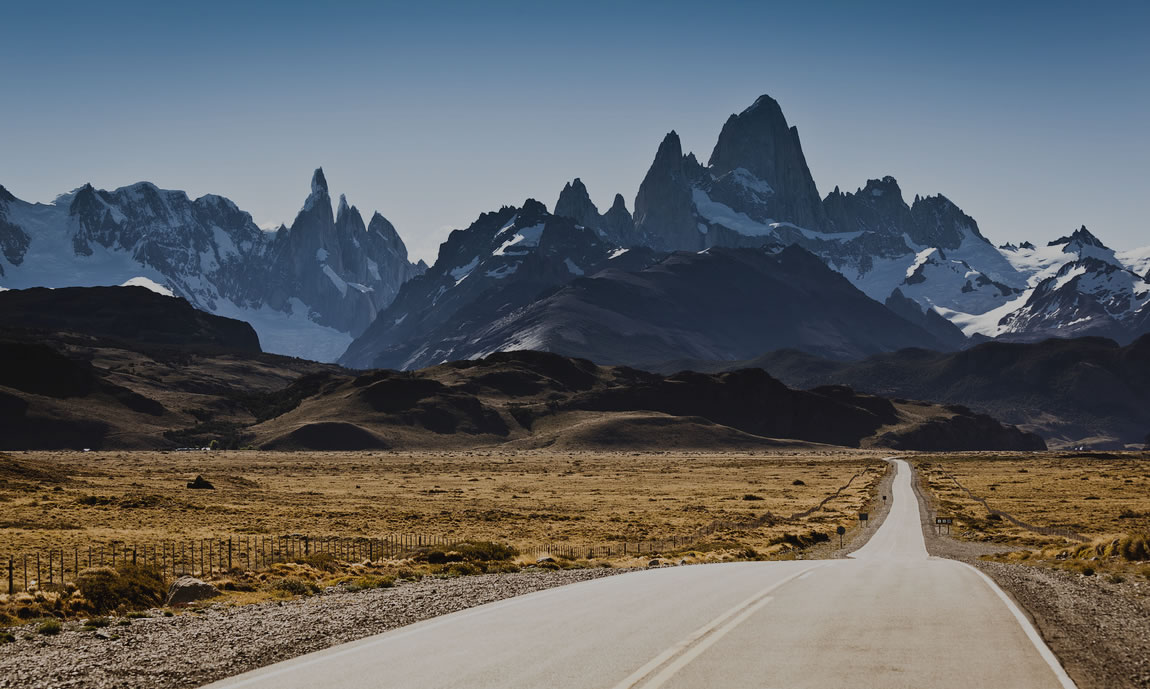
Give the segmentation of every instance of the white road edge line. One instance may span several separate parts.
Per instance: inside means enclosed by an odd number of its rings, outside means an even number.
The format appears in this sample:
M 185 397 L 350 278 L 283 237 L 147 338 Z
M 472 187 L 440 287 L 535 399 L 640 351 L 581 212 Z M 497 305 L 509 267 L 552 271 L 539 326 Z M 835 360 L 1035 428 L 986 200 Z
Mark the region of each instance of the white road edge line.
M 640 685 L 648 677 L 662 666 L 681 654 L 689 660 L 681 663 L 675 662 L 652 680 L 652 688 L 658 686 L 671 676 L 667 671 L 673 668 L 677 670 L 699 654 L 688 650 L 709 635 L 713 637 L 700 645 L 704 650 L 745 619 L 771 600 L 768 595 L 785 584 L 802 576 L 823 565 L 819 564 L 800 571 L 781 580 L 756 593 L 690 634 L 680 642 L 662 652 L 616 685 L 612 689 L 632 689 Z M 727 628 L 719 629 L 728 621 L 732 622 Z
M 974 571 L 1006 605 L 1020 625 L 1041 656 L 1047 663 L 1064 689 L 1077 689 L 1076 685 L 1067 673 L 1053 652 L 1043 640 L 1035 628 L 1013 600 L 987 575 L 977 568 L 965 563 L 960 563 Z

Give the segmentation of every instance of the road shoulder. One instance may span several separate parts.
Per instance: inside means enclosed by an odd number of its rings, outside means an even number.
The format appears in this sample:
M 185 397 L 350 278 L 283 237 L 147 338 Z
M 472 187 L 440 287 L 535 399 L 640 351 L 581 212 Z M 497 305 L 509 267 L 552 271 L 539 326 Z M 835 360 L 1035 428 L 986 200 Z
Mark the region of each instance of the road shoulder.
M 1150 582 L 1131 580 L 1113 583 L 1101 578 L 1048 568 L 980 560 L 981 556 L 1015 549 L 987 544 L 962 541 L 935 533 L 934 518 L 916 472 L 913 483 L 918 500 L 927 550 L 933 556 L 957 560 L 975 567 L 986 574 L 1020 606 L 1080 689 L 1147 689 L 1150 685 L 1150 597 Z

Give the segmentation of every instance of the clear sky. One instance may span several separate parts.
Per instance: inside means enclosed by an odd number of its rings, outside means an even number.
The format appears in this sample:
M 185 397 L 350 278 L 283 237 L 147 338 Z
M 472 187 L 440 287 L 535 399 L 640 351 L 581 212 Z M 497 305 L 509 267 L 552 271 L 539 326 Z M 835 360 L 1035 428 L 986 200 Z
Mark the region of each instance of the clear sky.
M 87 182 L 108 189 L 146 179 L 162 187 L 229 196 L 261 225 L 290 223 L 308 192 L 312 168 L 323 165 L 333 194 L 344 193 L 366 216 L 378 209 L 394 223 L 415 257 L 432 260 L 449 229 L 468 226 L 479 213 L 534 197 L 552 207 L 565 181 L 581 176 L 602 211 L 619 191 L 629 206 L 663 135 L 674 128 L 704 162 L 726 117 L 768 92 L 798 128 L 819 192 L 860 187 L 868 177 L 895 175 L 906 195 L 944 193 L 972 215 L 992 241 L 1048 240 L 1085 224 L 1115 249 L 1150 244 L 1150 3 L 974 2 L 512 2 L 173 2 L 7 2 L 0 32 L 0 183 L 25 200 L 44 201 Z

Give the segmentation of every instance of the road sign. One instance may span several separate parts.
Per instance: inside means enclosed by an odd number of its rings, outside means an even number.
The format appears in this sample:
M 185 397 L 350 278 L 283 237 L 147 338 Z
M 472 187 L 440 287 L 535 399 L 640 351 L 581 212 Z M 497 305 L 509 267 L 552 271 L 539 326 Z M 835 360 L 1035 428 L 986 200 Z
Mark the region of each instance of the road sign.
M 836 532 L 840 537 L 840 550 L 843 546 L 843 534 L 845 534 L 846 529 L 841 524 L 836 528 Z
M 940 536 L 944 525 L 948 534 L 950 533 L 951 526 L 953 522 L 953 517 L 936 517 L 936 528 L 938 532 Z
M 887 496 L 883 494 L 882 499 L 885 502 L 887 500 Z
M 865 512 L 860 512 L 859 514 L 859 518 L 860 522 L 868 522 L 869 520 L 869 514 Z

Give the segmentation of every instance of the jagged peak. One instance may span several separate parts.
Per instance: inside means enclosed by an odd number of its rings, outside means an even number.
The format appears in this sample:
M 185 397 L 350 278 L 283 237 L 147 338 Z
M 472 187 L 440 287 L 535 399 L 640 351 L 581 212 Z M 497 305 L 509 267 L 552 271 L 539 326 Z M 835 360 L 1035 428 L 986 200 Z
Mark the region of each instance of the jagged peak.
M 887 175 L 879 179 L 869 179 L 860 193 L 874 197 L 889 196 L 887 195 L 896 196 L 901 200 L 902 195 L 901 190 L 896 179 L 892 176 Z
M 658 147 L 655 160 L 657 162 L 664 158 L 668 158 L 676 161 L 680 160 L 683 156 L 680 138 L 676 131 L 672 129 L 664 138 Z
M 1068 245 L 1075 243 L 1085 246 L 1093 246 L 1105 250 L 1109 248 L 1100 241 L 1096 236 L 1087 229 L 1084 224 L 1080 228 L 1068 236 L 1061 237 L 1048 243 L 1048 246 Z
M 341 194 L 339 198 L 338 208 L 337 213 L 337 217 L 343 216 L 344 214 L 348 213 L 349 209 L 349 205 L 344 194 Z
M 322 167 L 318 167 L 314 172 L 311 182 L 311 194 L 316 195 L 321 193 L 325 195 L 329 192 L 327 181 L 323 171 Z
M 524 215 L 533 214 L 547 214 L 547 207 L 542 203 L 532 198 L 527 198 L 520 209 Z
M 752 105 L 746 108 L 740 115 L 746 115 L 754 112 L 764 106 L 781 111 L 781 108 L 776 100 L 767 94 L 763 94 L 756 99 Z
M 0 185 L 0 201 L 9 202 L 15 201 L 16 197 L 9 192 L 6 188 Z
M 622 194 L 617 193 L 615 196 L 610 210 L 618 210 L 627 211 L 625 200 Z

